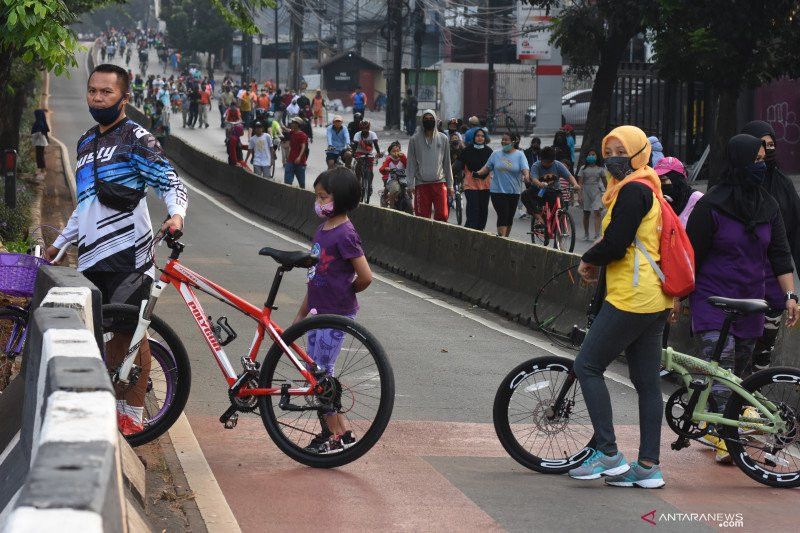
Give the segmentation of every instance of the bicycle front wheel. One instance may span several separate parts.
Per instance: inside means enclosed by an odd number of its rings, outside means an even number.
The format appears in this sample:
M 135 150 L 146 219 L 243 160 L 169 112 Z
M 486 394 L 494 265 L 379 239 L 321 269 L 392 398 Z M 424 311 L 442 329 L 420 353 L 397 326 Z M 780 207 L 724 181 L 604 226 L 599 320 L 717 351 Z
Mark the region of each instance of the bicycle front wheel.
M 320 315 L 303 320 L 288 328 L 281 337 L 288 346 L 300 348 L 315 360 L 319 366 L 328 370 L 328 393 L 324 395 L 293 396 L 296 405 L 280 407 L 280 396 L 259 396 L 259 408 L 267 433 L 279 448 L 291 458 L 307 466 L 325 468 L 336 467 L 352 462 L 363 455 L 378 441 L 390 419 L 394 400 L 394 381 L 392 369 L 381 345 L 369 331 L 349 318 L 332 315 Z M 274 344 L 266 355 L 259 378 L 259 388 L 279 388 L 286 382 L 295 387 L 306 387 L 307 383 L 295 366 L 290 357 L 279 345 Z M 337 428 L 350 433 L 354 440 L 325 450 L 311 446 L 311 441 L 334 437 L 330 442 L 336 443 L 334 432 Z M 300 406 L 303 410 L 291 410 Z
M 725 440 L 728 451 L 736 465 L 747 475 L 759 483 L 778 488 L 792 488 L 800 486 L 800 369 L 788 367 L 775 367 L 752 374 L 741 383 L 741 387 L 748 391 L 762 403 L 771 402 L 775 407 L 773 414 L 777 415 L 783 426 L 777 433 L 770 433 L 745 427 L 719 426 L 721 435 Z M 726 419 L 737 420 L 741 423 L 751 422 L 769 425 L 769 419 L 734 391 L 727 403 L 724 415 Z
M 594 443 L 593 430 L 579 384 L 573 371 L 573 360 L 552 356 L 532 359 L 521 364 L 512 370 L 501 383 L 494 400 L 493 419 L 497 435 L 504 448 L 515 461 L 528 468 L 543 473 L 562 474 L 579 465 L 591 454 Z
M 130 400 L 138 385 L 144 393 L 144 401 L 131 403 L 143 403 L 142 430 L 125 437 L 131 446 L 138 446 L 155 440 L 170 428 L 181 414 L 188 399 L 191 383 L 191 373 L 189 360 L 185 349 L 176 333 L 158 317 L 153 315 L 147 334 L 151 356 L 149 372 L 143 371 L 138 380 L 127 385 L 115 384 L 115 392 L 117 400 Z M 123 304 L 107 304 L 102 307 L 103 317 L 103 334 L 106 345 L 105 356 L 107 364 L 111 353 L 118 349 L 118 344 L 114 344 L 114 339 L 119 337 L 128 342 L 123 342 L 125 349 L 138 323 L 139 309 L 135 306 Z M 109 372 L 112 376 L 117 370 L 110 367 Z M 147 384 L 139 383 L 143 379 L 147 380 Z
M 575 229 L 574 222 L 570 214 L 564 209 L 560 209 L 556 215 L 557 219 L 557 226 L 554 230 L 553 239 L 553 247 L 558 250 L 568 252 L 573 252 L 575 244 Z

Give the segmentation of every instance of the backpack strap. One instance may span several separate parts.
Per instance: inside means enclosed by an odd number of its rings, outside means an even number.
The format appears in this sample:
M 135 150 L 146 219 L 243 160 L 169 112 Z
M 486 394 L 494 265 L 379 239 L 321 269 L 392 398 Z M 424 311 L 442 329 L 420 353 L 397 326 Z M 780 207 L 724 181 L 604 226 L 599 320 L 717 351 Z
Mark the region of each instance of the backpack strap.
M 656 273 L 662 284 L 665 280 L 665 276 L 658 264 L 654 261 L 652 257 L 647 251 L 645 247 L 639 238 L 635 237 L 634 242 L 635 246 L 634 253 L 634 262 L 633 285 L 634 287 L 638 286 L 639 274 L 639 259 L 637 251 L 642 253 Z

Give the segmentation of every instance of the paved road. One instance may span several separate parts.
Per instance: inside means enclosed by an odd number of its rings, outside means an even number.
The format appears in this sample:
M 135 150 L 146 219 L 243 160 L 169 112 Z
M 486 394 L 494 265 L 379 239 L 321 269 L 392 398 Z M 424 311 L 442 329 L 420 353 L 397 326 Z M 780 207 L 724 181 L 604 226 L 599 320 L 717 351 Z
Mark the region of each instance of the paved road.
M 179 137 L 196 147 L 222 160 L 228 161 L 224 145 L 224 131 L 220 126 L 219 114 L 215 102 L 208 112 L 210 128 L 183 128 L 180 112 L 171 117 L 172 135 Z M 314 127 L 306 178 L 306 188 L 312 191 L 314 178 L 326 168 L 324 151 L 327 146 L 325 128 L 321 127 Z M 379 136 L 379 144 L 383 150 L 394 140 L 399 140 L 403 149 L 407 154 L 408 135 L 392 135 L 384 130 L 386 114 L 367 111 L 367 117 L 372 123 L 372 128 Z M 570 211 L 576 226 L 576 234 L 575 253 L 581 254 L 588 249 L 591 243 L 583 241 L 582 212 L 579 208 L 573 206 Z M 530 218 L 515 219 L 510 238 L 530 243 Z M 496 234 L 496 212 L 490 207 L 486 231 Z M 154 71 L 152 66 L 158 62 L 155 52 L 150 50 L 149 74 L 163 74 L 163 70 L 160 66 Z M 377 191 L 384 189 L 376 169 L 372 190 Z M 275 173 L 278 180 L 283 178 L 282 163 L 278 161 Z M 451 210 L 449 221 L 456 224 L 455 210 Z M 115 62 L 121 66 L 125 67 L 124 61 L 117 56 Z M 353 119 L 350 113 L 342 113 L 347 122 Z M 138 62 L 131 61 L 131 68 L 138 69 Z M 165 75 L 177 74 L 169 67 Z M 493 145 L 499 149 L 499 139 L 495 139 Z M 544 145 L 553 139 L 542 138 Z M 371 201 L 377 202 L 377 192 Z M 522 146 L 528 146 L 525 140 Z
M 715 465 L 712 455 L 695 445 L 679 454 L 668 447 L 673 437 L 665 426 L 662 437 L 662 460 L 668 487 L 659 491 L 606 488 L 601 482 L 581 482 L 529 472 L 508 458 L 495 437 L 491 421 L 492 400 L 498 384 L 509 369 L 525 359 L 558 351 L 532 332 L 469 305 L 375 268 L 376 280 L 360 299 L 362 307 L 358 320 L 376 334 L 388 352 L 396 377 L 397 396 L 392 420 L 381 442 L 363 458 L 340 469 L 323 471 L 303 467 L 282 455 L 268 438 L 258 416 L 243 416 L 236 430 L 224 430 L 216 419 L 229 406 L 220 373 L 177 294 L 166 291 L 156 309 L 179 333 L 187 347 L 193 368 L 193 389 L 186 409 L 192 428 L 228 502 L 244 532 L 288 528 L 305 531 L 332 530 L 515 531 L 646 531 L 652 527 L 640 517 L 645 514 L 742 512 L 746 530 L 757 530 L 763 524 L 777 531 L 796 530 L 796 492 L 771 490 L 752 482 L 735 468 Z M 204 188 L 179 168 L 191 191 L 183 262 L 252 302 L 261 302 L 276 265 L 255 253 L 264 245 L 295 250 L 302 239 L 240 210 L 230 199 Z M 635 458 L 638 442 L 636 399 L 624 366 L 615 363 L 610 370 L 617 380 L 609 380 L 621 450 Z M 53 84 L 56 134 L 67 140 L 89 125 L 89 115 L 80 101 L 81 84 L 75 72 L 72 80 L 58 79 Z M 304 294 L 304 272 L 287 274 L 278 302 L 277 322 L 289 323 Z M 234 365 L 246 350 L 251 324 L 208 297 L 202 301 L 209 315 L 227 314 L 241 338 L 226 348 Z M 718 527 L 712 519 L 687 523 L 661 518 L 661 529 L 694 531 Z M 154 220 L 163 215 L 163 207 L 156 200 L 150 204 Z M 664 381 L 664 393 L 672 388 Z

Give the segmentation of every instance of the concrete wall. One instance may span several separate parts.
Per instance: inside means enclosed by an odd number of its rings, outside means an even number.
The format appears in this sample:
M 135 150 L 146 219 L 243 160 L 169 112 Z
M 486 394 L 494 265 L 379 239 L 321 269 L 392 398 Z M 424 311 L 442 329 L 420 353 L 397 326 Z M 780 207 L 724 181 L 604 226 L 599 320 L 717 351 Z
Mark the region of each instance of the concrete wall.
M 2 508 L 0 523 L 3 532 L 52 531 L 126 531 L 126 512 L 113 390 L 98 346 L 100 308 L 99 291 L 84 278 L 69 268 L 45 266 L 39 269 L 25 349 L 22 374 L 16 379 L 24 384 L 19 437 L 6 448 L 0 468 Z

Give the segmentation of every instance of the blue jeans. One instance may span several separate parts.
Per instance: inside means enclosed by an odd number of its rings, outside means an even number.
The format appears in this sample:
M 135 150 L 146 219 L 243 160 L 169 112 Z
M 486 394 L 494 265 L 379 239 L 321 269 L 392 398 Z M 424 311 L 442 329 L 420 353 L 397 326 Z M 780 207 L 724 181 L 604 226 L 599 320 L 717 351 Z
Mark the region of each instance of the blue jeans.
M 621 311 L 606 301 L 592 324 L 574 364 L 574 371 L 579 381 L 594 430 L 597 449 L 608 455 L 614 455 L 618 451 L 614 432 L 611 401 L 603 375 L 605 370 L 618 355 L 625 351 L 631 380 L 638 394 L 640 436 L 639 459 L 659 462 L 661 425 L 663 409 L 661 392 L 660 363 L 662 347 L 662 335 L 668 311 L 641 314 Z
M 288 185 L 292 185 L 295 176 L 301 189 L 305 189 L 305 179 L 306 165 L 300 165 L 293 163 L 286 162 L 284 165 L 284 183 Z

